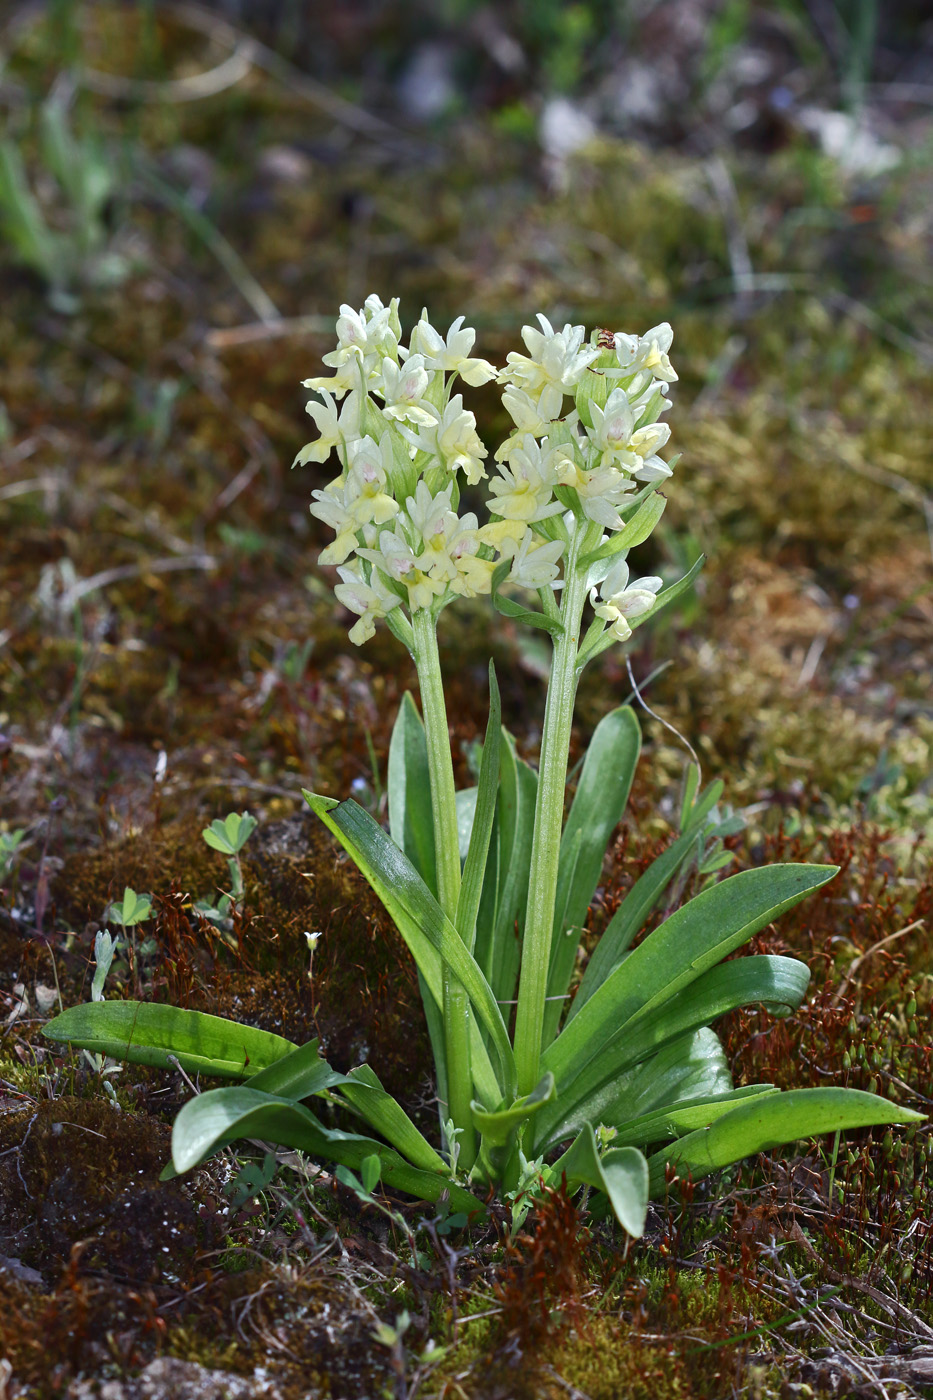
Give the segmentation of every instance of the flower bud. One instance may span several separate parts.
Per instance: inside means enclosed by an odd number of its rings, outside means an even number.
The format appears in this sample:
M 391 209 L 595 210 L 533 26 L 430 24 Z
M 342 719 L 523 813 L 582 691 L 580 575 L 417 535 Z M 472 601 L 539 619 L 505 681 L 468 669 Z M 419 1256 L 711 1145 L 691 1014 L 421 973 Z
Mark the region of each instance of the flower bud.
M 604 349 L 600 354 L 583 373 L 575 391 L 575 405 L 581 420 L 586 427 L 592 429 L 594 425 L 589 403 L 594 402 L 599 408 L 604 408 L 611 392 L 617 382 L 616 377 L 606 373 L 607 369 L 618 371 L 618 361 L 614 350 Z

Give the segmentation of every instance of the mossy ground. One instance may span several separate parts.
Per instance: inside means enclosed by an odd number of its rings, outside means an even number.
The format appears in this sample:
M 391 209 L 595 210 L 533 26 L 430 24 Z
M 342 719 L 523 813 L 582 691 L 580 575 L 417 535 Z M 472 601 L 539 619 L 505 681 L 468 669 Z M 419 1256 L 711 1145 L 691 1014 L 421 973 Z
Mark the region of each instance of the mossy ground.
M 0 392 L 3 460 L 0 487 L 0 830 L 25 828 L 26 842 L 3 883 L 0 942 L 0 1345 L 21 1393 L 50 1400 L 79 1378 L 119 1379 L 160 1353 L 248 1375 L 264 1365 L 285 1396 L 658 1397 L 837 1395 L 923 1394 L 933 1315 L 933 1153 L 928 1128 L 812 1145 L 791 1162 L 763 1159 L 710 1184 L 673 1183 L 642 1242 L 625 1253 L 619 1237 L 554 1197 L 508 1245 L 500 1222 L 471 1238 L 445 1237 L 420 1207 L 394 1201 L 418 1241 L 325 1175 L 310 1185 L 290 1158 L 252 1203 L 232 1204 L 229 1159 L 181 1184 L 158 1185 L 173 1116 L 189 1092 L 179 1076 L 129 1068 L 113 1078 L 115 1103 L 85 1061 L 50 1051 L 36 1032 L 53 1005 L 87 998 L 95 930 L 125 885 L 153 894 L 152 951 L 110 986 L 242 1018 L 300 1041 L 318 1035 L 338 1069 L 367 1058 L 426 1128 L 433 1122 L 429 1054 L 414 971 L 379 903 L 302 807 L 299 788 L 358 794 L 378 809 L 391 724 L 413 670 L 385 632 L 357 652 L 317 556 L 323 539 L 307 501 L 324 477 L 286 469 L 304 438 L 300 381 L 316 371 L 331 337 L 307 326 L 270 335 L 202 236 L 132 176 L 134 150 L 198 201 L 286 316 L 333 316 L 338 301 L 399 294 L 408 321 L 427 303 L 437 325 L 465 310 L 488 357 L 501 360 L 533 313 L 637 330 L 670 319 L 681 377 L 671 426 L 684 459 L 670 486 L 665 526 L 638 564 L 671 576 L 708 554 L 697 597 L 638 635 L 630 659 L 636 679 L 671 661 L 645 691 L 651 708 L 688 737 L 748 824 L 730 843 L 739 866 L 797 858 L 835 860 L 841 876 L 755 944 L 805 957 L 814 975 L 808 1006 L 790 1022 L 737 1013 L 723 1029 L 738 1081 L 873 1086 L 911 1106 L 929 1105 L 933 806 L 929 426 L 932 307 L 924 264 L 931 228 L 929 129 L 904 120 L 912 153 L 898 171 L 859 184 L 790 128 L 727 156 L 747 252 L 759 280 L 744 293 L 734 278 L 734 219 L 696 152 L 602 138 L 548 184 L 535 145 L 532 105 L 509 100 L 451 118 L 440 133 L 357 135 L 257 65 L 235 87 L 203 101 L 115 104 L 83 94 L 77 107 L 128 164 L 113 216 L 137 266 L 120 288 L 86 293 L 67 317 L 8 258 L 0 269 Z M 485 722 L 486 664 L 493 648 L 508 726 L 533 760 L 543 706 L 542 649 L 479 603 L 446 613 L 441 638 L 461 783 Z M 592 916 L 594 931 L 672 831 L 684 752 L 667 728 L 645 714 L 646 757 Z M 97 67 L 117 73 L 188 73 L 202 42 L 167 18 L 147 51 L 132 23 L 99 6 L 85 34 Z M 244 857 L 246 900 L 225 940 L 192 907 L 225 887 L 226 864 L 199 839 L 203 825 L 235 808 L 261 819 Z M 37 26 L 13 50 L 10 72 L 27 97 L 18 125 L 35 169 L 29 113 L 64 61 Z M 574 751 L 631 686 L 624 656 L 610 653 L 582 686 Z M 412 1323 L 394 1352 L 373 1335 L 406 1308 Z M 495 393 L 480 391 L 477 412 L 490 438 L 503 426 Z M 324 934 L 309 963 L 306 931 Z

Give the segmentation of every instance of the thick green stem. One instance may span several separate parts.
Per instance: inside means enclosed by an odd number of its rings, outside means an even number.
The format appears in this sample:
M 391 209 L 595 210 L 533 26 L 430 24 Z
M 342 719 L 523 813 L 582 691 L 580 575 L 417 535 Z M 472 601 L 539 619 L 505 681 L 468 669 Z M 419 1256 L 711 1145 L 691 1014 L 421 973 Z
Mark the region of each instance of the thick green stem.
M 543 1021 L 550 960 L 569 747 L 577 682 L 577 660 L 582 612 L 586 596 L 586 573 L 577 563 L 586 541 L 578 531 L 567 555 L 561 616 L 564 632 L 555 637 L 542 738 L 515 1032 L 515 1052 L 519 1096 L 531 1093 L 538 1083 Z
M 414 611 L 412 622 L 429 766 L 439 903 L 451 922 L 456 922 L 461 876 L 455 792 L 449 733 L 437 643 L 435 621 L 428 609 Z M 470 1051 L 470 1002 L 463 988 L 445 964 L 443 971 L 443 1010 L 448 1096 L 448 1115 L 459 1130 L 459 1164 L 464 1170 L 472 1166 L 476 1155 L 475 1135 L 469 1110 L 473 1094 Z

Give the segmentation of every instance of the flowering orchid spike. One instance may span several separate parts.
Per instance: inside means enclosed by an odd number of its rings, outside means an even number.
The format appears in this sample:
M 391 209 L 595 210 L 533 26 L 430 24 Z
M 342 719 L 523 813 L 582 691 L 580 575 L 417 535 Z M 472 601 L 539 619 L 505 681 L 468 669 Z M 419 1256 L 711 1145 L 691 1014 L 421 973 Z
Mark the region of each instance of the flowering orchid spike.
M 510 586 L 561 593 L 561 627 L 575 637 L 587 596 L 613 638 L 629 636 L 630 623 L 650 609 L 661 582 L 648 578 L 630 584 L 624 561 L 629 546 L 646 538 L 660 512 L 632 511 L 652 485 L 672 475 L 661 454 L 671 434 L 661 419 L 669 406 L 671 328 L 664 322 L 641 336 L 601 330 L 588 342 L 582 325 L 555 327 L 545 315 L 521 331 L 525 352 L 510 352 L 503 370 L 474 355 L 475 333 L 458 315 L 444 336 L 423 311 L 405 346 L 395 299 L 387 305 L 375 294 L 359 309 L 343 304 L 337 322 L 337 347 L 323 358 L 332 375 L 304 381 L 320 395 L 306 406 L 318 435 L 297 454 L 296 464 L 323 463 L 333 452 L 341 469 L 334 481 L 312 493 L 312 513 L 333 529 L 335 537 L 319 560 L 340 570 L 337 598 L 359 617 L 350 634 L 357 644 L 371 636 L 375 622 L 394 613 L 393 629 L 400 637 L 418 614 L 429 613 L 431 622 L 455 598 L 489 594 L 498 565 Z M 474 387 L 497 377 L 513 428 L 493 454 L 495 463 L 486 492 L 487 519 L 459 511 L 460 491 L 484 482 L 488 452 L 455 381 Z

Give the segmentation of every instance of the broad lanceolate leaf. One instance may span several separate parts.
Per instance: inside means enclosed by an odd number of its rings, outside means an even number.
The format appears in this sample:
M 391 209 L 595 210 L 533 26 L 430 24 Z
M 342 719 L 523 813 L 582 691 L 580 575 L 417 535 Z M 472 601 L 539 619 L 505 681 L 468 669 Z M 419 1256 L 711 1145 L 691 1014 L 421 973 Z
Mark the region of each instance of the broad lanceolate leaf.
M 405 692 L 391 737 L 388 764 L 387 790 L 390 833 L 395 844 L 404 851 L 433 895 L 437 896 L 436 857 L 427 748 L 423 723 L 410 693 Z M 446 1056 L 443 1014 L 419 967 L 419 983 L 437 1074 L 437 1088 L 441 1104 L 447 1101 Z M 410 623 L 404 623 L 410 634 Z
M 568 1091 L 563 1101 L 549 1107 L 547 1119 L 543 1116 L 534 1128 L 535 1142 L 529 1146 L 536 1156 L 579 1132 L 587 1121 L 616 1129 L 654 1109 L 670 1108 L 683 1101 L 712 1097 L 733 1090 L 732 1078 L 722 1045 L 713 1030 L 702 1028 L 680 1035 L 646 1058 L 609 1077 L 594 1090 L 581 1096 L 575 1094 L 576 1084 Z
M 465 861 L 469 850 L 469 845 L 476 813 L 478 790 L 475 786 L 459 790 L 455 793 L 459 852 L 461 861 Z
M 441 1004 L 441 960 L 448 965 L 469 996 L 478 1018 L 488 1034 L 498 1060 L 501 1079 L 497 1080 L 479 1032 L 471 1039 L 475 1088 L 483 1101 L 492 1104 L 514 1095 L 515 1077 L 514 1059 L 503 1018 L 488 983 L 455 929 L 410 862 L 369 814 L 351 799 L 339 804 L 304 790 L 304 798 L 345 847 L 386 908 L 406 942 L 437 1004 Z
M 346 1076 L 335 1071 L 320 1055 L 319 1041 L 315 1039 L 294 1050 L 256 1074 L 250 1081 L 250 1088 L 296 1101 L 323 1093 L 328 1089 L 346 1082 Z
M 649 1196 L 648 1166 L 641 1152 L 631 1147 L 610 1150 L 600 1158 L 592 1125 L 585 1124 L 571 1146 L 549 1171 L 548 1180 L 558 1183 L 565 1175 L 568 1187 L 587 1185 L 605 1193 L 618 1221 L 629 1234 L 636 1238 L 643 1234 Z
M 643 1149 L 653 1143 L 673 1139 L 706 1127 L 734 1108 L 739 1101 L 780 1093 L 776 1086 L 768 1084 L 757 1084 L 741 1087 L 712 1097 L 679 1102 L 672 1107 L 658 1110 L 627 1122 L 618 1130 L 613 1142 L 614 1146 L 634 1145 Z
M 474 949 L 477 915 L 480 903 L 496 807 L 500 764 L 501 722 L 501 710 L 498 687 L 492 662 L 489 668 L 490 694 L 490 709 L 480 770 L 474 814 L 468 849 L 463 870 L 457 912 L 456 927 L 470 952 Z
M 292 1101 L 243 1087 L 209 1091 L 185 1103 L 174 1123 L 172 1139 L 173 1166 L 178 1173 L 189 1170 L 222 1147 L 239 1140 L 253 1138 L 304 1151 L 318 1161 L 338 1163 L 359 1171 L 364 1160 L 375 1153 L 380 1160 L 384 1182 L 424 1200 L 436 1201 L 446 1190 L 454 1207 L 470 1213 L 483 1209 L 479 1202 L 442 1173 L 421 1170 L 404 1161 L 400 1155 L 375 1139 L 326 1127 L 308 1108 Z
M 797 1089 L 780 1094 L 757 1097 L 738 1106 L 703 1130 L 692 1132 L 649 1158 L 650 1188 L 652 1196 L 662 1194 L 668 1165 L 697 1179 L 755 1153 L 801 1139 L 847 1129 L 921 1122 L 924 1116 L 866 1092 L 838 1088 Z
M 837 867 L 799 864 L 778 864 L 739 873 L 704 891 L 674 913 L 617 967 L 545 1052 L 541 1066 L 554 1072 L 559 1094 L 637 1013 L 642 1015 L 682 994 L 685 988 L 773 920 L 837 874 Z
M 555 1108 L 549 1107 L 534 1124 L 537 1153 L 544 1142 L 552 1143 L 568 1136 L 584 1120 L 616 1126 L 648 1106 L 644 1103 L 625 1103 L 623 1098 L 630 1080 L 621 1078 L 637 1066 L 643 1084 L 669 1061 L 656 1054 L 668 1045 L 708 1026 L 728 1011 L 760 1002 L 778 1014 L 786 1014 L 800 1006 L 809 981 L 809 969 L 800 961 L 775 955 L 755 955 L 713 966 L 673 997 L 621 1022 L 612 1036 L 568 1082 Z M 715 1036 L 708 1032 L 726 1078 L 721 1087 L 731 1087 L 727 1066 Z
M 545 1048 L 554 1038 L 563 1008 L 562 998 L 567 992 L 586 915 L 601 874 L 609 838 L 625 811 L 640 751 L 641 733 L 633 710 L 628 706 L 615 709 L 601 720 L 593 734 L 561 841 L 548 988 L 550 1001 L 546 1002 L 542 1043 Z
M 44 1026 L 41 1032 L 50 1039 L 68 1042 L 97 1053 L 136 1063 L 171 1069 L 173 1057 L 188 1072 L 235 1078 L 248 1078 L 294 1052 L 299 1047 L 280 1036 L 224 1018 L 166 1005 L 131 1001 L 103 1001 L 69 1008 Z
M 373 1070 L 367 1064 L 350 1071 L 343 1081 L 342 1096 L 411 1163 L 424 1170 L 443 1173 L 446 1169 L 445 1163 L 397 1102 L 384 1088 Z
M 433 895 L 437 895 L 436 863 L 427 750 L 423 724 L 410 693 L 405 691 L 390 741 L 387 784 L 388 810 L 391 837 L 395 843 L 408 857 Z
M 590 997 L 620 962 L 668 886 L 694 851 L 695 844 L 709 812 L 721 795 L 722 783 L 718 782 L 709 785 L 694 809 L 681 835 L 645 870 L 626 895 L 596 946 L 590 958 L 568 1016 L 568 1021 L 579 1013 Z

